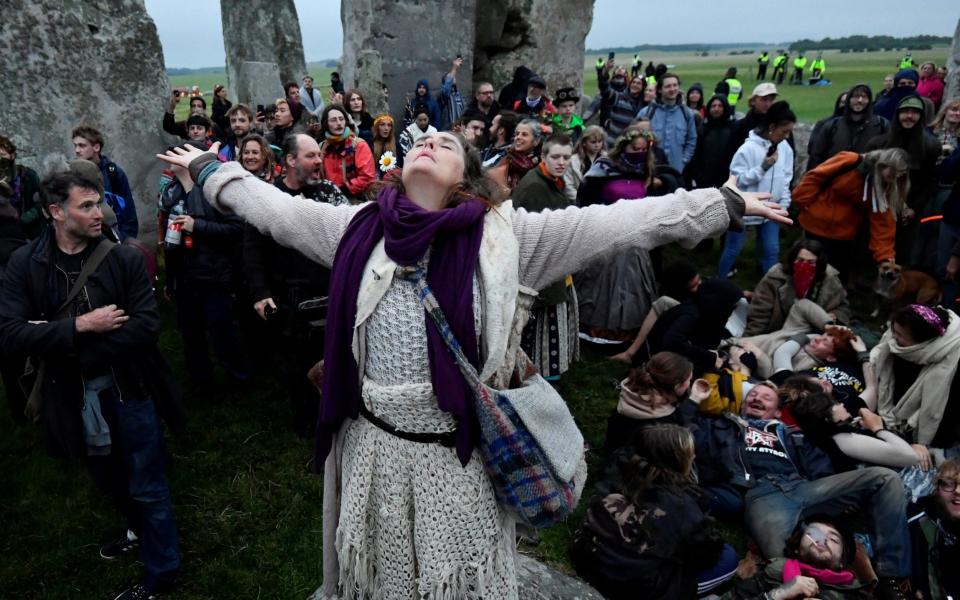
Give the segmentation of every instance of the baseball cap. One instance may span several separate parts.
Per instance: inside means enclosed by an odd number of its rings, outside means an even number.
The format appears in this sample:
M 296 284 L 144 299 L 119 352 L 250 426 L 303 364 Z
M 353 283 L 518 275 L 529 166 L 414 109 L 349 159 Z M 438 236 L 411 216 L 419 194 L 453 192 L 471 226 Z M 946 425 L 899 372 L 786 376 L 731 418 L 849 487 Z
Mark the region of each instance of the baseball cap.
M 752 93 L 751 97 L 762 97 L 772 95 L 778 95 L 778 91 L 774 83 L 768 82 L 764 82 L 757 85 L 754 89 Z

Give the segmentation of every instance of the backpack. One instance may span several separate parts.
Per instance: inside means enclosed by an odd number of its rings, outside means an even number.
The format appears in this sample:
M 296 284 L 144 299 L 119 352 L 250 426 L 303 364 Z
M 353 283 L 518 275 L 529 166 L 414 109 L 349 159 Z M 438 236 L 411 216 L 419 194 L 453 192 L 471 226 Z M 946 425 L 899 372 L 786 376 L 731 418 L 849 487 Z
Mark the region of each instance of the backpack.
M 685 127 L 689 128 L 689 121 L 691 117 L 692 109 L 684 105 L 679 105 L 682 111 L 684 116 Z M 651 109 L 647 117 L 650 121 L 652 125 L 653 118 L 659 105 L 658 103 L 654 103 L 651 105 Z

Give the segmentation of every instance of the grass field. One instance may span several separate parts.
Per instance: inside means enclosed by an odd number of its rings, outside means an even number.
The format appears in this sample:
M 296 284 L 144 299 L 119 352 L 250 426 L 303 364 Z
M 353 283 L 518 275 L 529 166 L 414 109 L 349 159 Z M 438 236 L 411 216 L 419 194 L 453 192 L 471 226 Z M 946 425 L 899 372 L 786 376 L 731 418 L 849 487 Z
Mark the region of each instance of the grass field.
M 814 122 L 830 114 L 837 96 L 857 83 L 865 82 L 876 92 L 881 89 L 884 76 L 895 73 L 903 53 L 892 51 L 842 54 L 838 51 L 827 51 L 822 54 L 826 64 L 825 78 L 832 80 L 832 86 L 822 87 L 792 86 L 787 83 L 792 72 L 792 59 L 797 55 L 793 52 L 784 85 L 778 86 L 781 99 L 788 101 L 801 122 Z M 651 60 L 656 64 L 663 63 L 670 66 L 670 70 L 680 76 L 683 90 L 697 82 L 703 85 L 706 100 L 711 95 L 716 84 L 723 76 L 727 68 L 733 66 L 738 69 L 738 77 L 744 86 L 744 95 L 737 108 L 746 111 L 746 101 L 756 82 L 756 60 L 764 48 L 757 48 L 757 52 L 746 55 L 729 55 L 726 50 L 706 57 L 695 56 L 692 52 L 669 52 L 640 54 L 645 64 Z M 597 58 L 607 58 L 592 54 L 585 57 L 584 94 L 593 95 L 598 91 L 594 66 Z M 919 63 L 930 61 L 942 66 L 948 54 L 948 47 L 913 52 L 913 59 Z M 615 57 L 619 64 L 631 64 L 632 54 Z M 805 73 L 809 76 L 809 66 L 816 54 L 807 53 L 808 63 Z M 772 73 L 772 63 L 767 72 L 767 81 Z M 772 57 L 777 48 L 768 47 Z
M 171 88 L 191 88 L 195 85 L 199 86 L 208 105 L 208 116 L 212 98 L 212 93 L 215 85 L 220 84 L 227 85 L 227 79 L 225 70 L 214 72 L 201 72 L 193 74 L 169 76 Z M 329 75 L 336 69 L 320 66 L 322 63 L 308 63 L 307 68 L 309 73 L 314 77 L 316 88 L 323 90 L 325 96 L 329 90 Z M 187 117 L 189 103 L 182 99 L 175 112 L 176 119 L 181 120 Z M 283 91 L 278 89 L 277 98 L 282 97 Z
M 321 478 L 308 472 L 313 447 L 290 432 L 287 400 L 263 368 L 250 386 L 205 397 L 185 388 L 184 393 L 191 420 L 187 434 L 168 438 L 168 473 L 180 535 L 183 571 L 175 599 L 198 600 L 230 598 L 303 599 L 321 581 Z M 0 522 L 5 530 L 0 546 L 0 598 L 63 600 L 79 598 L 109 598 L 138 577 L 139 565 L 132 560 L 109 563 L 98 557 L 98 546 L 122 526 L 116 513 L 98 496 L 82 467 L 47 457 L 37 427 L 13 424 L 5 408 L 0 411 Z M 591 447 L 602 447 L 608 415 L 614 410 L 618 394 L 613 385 L 625 376 L 627 367 L 585 347 L 583 360 L 562 378 L 559 387 Z M 573 573 L 566 552 L 587 505 L 585 501 L 569 521 L 541 532 L 542 542 L 534 547 L 521 546 L 521 551 L 540 557 L 561 570 Z M 163 303 L 164 331 L 159 345 L 182 382 L 185 377 L 181 346 L 170 304 Z M 693 252 L 667 246 L 666 261 L 682 256 L 699 264 L 703 273 L 713 273 L 721 249 L 716 243 L 710 252 Z M 745 246 L 736 282 L 748 290 L 755 285 L 753 245 Z M 591 475 L 583 500 L 589 499 L 597 474 L 597 456 L 590 452 Z M 736 526 L 724 525 L 729 540 L 742 550 L 744 538 Z M 783 247 L 796 238 L 796 231 L 785 231 Z

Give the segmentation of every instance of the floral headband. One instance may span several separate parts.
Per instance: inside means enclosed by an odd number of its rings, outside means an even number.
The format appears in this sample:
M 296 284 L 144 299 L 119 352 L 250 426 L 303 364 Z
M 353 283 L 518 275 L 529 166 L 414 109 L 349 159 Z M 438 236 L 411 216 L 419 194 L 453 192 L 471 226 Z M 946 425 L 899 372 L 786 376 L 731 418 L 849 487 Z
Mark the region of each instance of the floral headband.
M 945 328 L 936 312 L 931 308 L 927 306 L 919 304 L 912 304 L 909 308 L 916 314 L 921 317 L 924 321 L 933 326 L 939 335 L 943 335 L 945 332 Z
M 656 142 L 656 137 L 652 130 L 632 128 L 634 129 L 629 129 L 616 139 L 616 145 L 624 147 L 637 138 L 642 137 L 648 140 L 651 145 Z
M 382 113 L 375 118 L 373 122 L 373 127 L 377 127 L 380 123 L 385 121 L 389 122 L 393 127 L 394 123 L 394 120 L 392 116 L 386 113 Z

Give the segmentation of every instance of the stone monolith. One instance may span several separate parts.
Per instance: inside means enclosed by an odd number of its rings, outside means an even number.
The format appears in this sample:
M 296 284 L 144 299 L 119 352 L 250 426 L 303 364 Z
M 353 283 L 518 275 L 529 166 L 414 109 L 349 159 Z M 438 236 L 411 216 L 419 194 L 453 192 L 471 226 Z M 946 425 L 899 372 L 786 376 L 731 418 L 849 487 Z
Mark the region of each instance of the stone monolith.
M 294 0 L 221 0 L 221 14 L 228 86 L 228 93 L 233 100 L 253 105 L 257 104 L 257 99 L 269 98 L 273 100 L 283 96 L 283 84 L 289 81 L 300 84 L 306 70 L 300 26 Z M 246 63 L 275 63 L 278 75 L 275 82 L 271 78 L 264 78 L 266 70 L 262 68 L 250 68 Z
M 99 128 L 106 138 L 103 152 L 124 169 L 131 182 L 143 235 L 156 228 L 156 198 L 160 167 L 154 154 L 165 147 L 169 140 L 162 132 L 161 121 L 170 92 L 158 33 L 141 0 L 70 0 L 14 0 L 4 3 L 3 24 L 0 28 L 0 107 L 0 133 L 12 138 L 18 147 L 18 161 L 37 170 L 41 177 L 55 169 L 66 168 L 66 160 L 72 156 L 71 130 L 83 123 Z
M 949 101 L 960 97 L 960 22 L 959 20 L 954 34 L 952 43 L 946 65 L 948 72 L 946 81 L 944 97 L 945 101 Z

